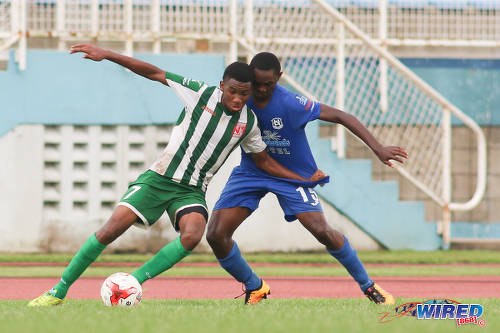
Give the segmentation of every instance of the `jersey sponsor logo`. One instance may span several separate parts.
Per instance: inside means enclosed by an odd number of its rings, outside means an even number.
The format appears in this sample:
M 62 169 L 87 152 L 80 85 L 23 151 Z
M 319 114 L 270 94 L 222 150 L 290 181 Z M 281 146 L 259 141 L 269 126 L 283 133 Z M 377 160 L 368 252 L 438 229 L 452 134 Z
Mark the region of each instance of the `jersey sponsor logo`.
M 276 117 L 272 119 L 271 118 L 272 127 L 277 130 L 283 128 L 283 122 L 281 118 L 280 117 Z
M 309 111 L 314 107 L 315 103 L 315 102 L 308 99 L 304 96 L 298 95 L 296 95 L 296 98 L 300 104 L 304 106 L 306 111 Z
M 308 100 L 305 96 L 297 95 L 296 94 L 296 99 L 297 99 L 299 103 L 305 106 L 307 105 L 305 104 L 309 101 Z
M 267 150 L 268 152 L 273 154 L 284 155 L 291 155 L 291 153 L 287 148 L 275 147 L 269 147 L 268 145 Z
M 211 114 L 212 116 L 216 116 L 216 112 L 213 110 L 209 108 L 205 105 L 206 106 L 202 106 L 202 109 L 207 112 Z
M 188 78 L 183 78 L 182 85 L 188 87 L 190 87 L 190 84 L 194 83 L 198 88 L 202 86 L 202 82 L 199 80 L 195 80 Z
M 237 138 L 241 138 L 244 133 L 247 125 L 246 123 L 238 122 L 237 122 L 233 130 L 232 137 Z
M 268 130 L 264 130 L 263 133 L 262 138 L 266 145 L 270 147 L 286 147 L 290 146 L 290 141 L 286 139 L 284 139 L 276 132 L 275 132 Z

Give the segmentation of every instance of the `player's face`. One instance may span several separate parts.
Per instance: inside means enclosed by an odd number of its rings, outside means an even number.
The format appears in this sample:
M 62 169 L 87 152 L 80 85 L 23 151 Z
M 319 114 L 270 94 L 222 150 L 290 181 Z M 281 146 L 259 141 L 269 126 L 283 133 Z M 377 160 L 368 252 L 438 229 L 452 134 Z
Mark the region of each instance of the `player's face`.
M 236 80 L 232 78 L 230 78 L 220 82 L 220 87 L 223 92 L 221 103 L 228 111 L 233 112 L 239 112 L 243 107 L 247 101 L 250 96 L 251 91 L 252 87 L 250 82 L 241 82 Z
M 277 74 L 273 69 L 267 70 L 262 70 L 255 68 L 254 73 L 255 78 L 252 85 L 253 91 L 253 98 L 258 101 L 265 101 L 271 98 L 274 89 L 282 73 Z

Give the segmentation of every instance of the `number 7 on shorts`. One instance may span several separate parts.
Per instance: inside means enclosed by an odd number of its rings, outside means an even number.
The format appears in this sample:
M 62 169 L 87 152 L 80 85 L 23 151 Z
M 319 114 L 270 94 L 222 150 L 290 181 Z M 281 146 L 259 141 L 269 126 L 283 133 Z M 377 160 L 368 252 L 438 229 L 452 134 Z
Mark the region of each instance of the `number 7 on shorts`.
M 140 187 L 142 186 L 134 185 L 129 188 L 131 189 L 130 192 L 121 200 L 125 200 L 127 199 L 142 188 Z

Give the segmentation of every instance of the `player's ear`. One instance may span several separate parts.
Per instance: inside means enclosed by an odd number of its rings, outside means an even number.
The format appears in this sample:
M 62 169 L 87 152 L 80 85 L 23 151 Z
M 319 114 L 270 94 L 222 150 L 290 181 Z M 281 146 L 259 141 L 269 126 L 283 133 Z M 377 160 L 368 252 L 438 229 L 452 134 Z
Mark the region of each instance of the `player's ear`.
M 220 83 L 220 87 L 221 91 L 224 91 L 224 83 L 221 79 Z
M 284 72 L 280 72 L 277 76 L 277 80 L 275 81 L 279 81 L 279 80 L 281 77 L 283 73 Z

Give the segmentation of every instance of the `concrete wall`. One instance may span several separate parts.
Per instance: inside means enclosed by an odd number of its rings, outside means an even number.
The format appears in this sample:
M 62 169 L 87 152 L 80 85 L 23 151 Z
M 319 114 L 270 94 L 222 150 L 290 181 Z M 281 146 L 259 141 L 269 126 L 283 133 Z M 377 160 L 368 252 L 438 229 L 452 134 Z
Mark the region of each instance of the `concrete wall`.
M 0 164 L 0 209 L 3 213 L 3 221 L 0 225 L 0 252 L 75 252 L 88 236 L 103 224 L 110 215 L 117 201 L 126 190 L 128 182 L 134 179 L 151 164 L 168 140 L 169 126 L 142 126 L 138 127 L 118 126 L 107 127 L 89 126 L 19 125 L 0 138 L 0 155 L 7 157 L 7 163 Z M 261 201 L 261 206 L 237 231 L 235 237 L 243 251 L 277 251 L 320 250 L 324 248 L 297 222 L 289 223 L 284 220 L 282 211 L 273 195 L 268 195 Z M 177 236 L 166 214 L 150 231 L 133 227 L 110 246 L 110 250 L 150 252 L 155 252 Z M 328 222 L 335 228 L 348 235 L 353 246 L 359 249 L 379 249 L 378 244 L 332 207 L 323 202 Z M 236 149 L 210 185 L 207 194 L 207 204 L 212 208 L 233 167 L 239 163 L 240 152 Z M 209 251 L 208 245 L 204 239 L 196 251 Z

